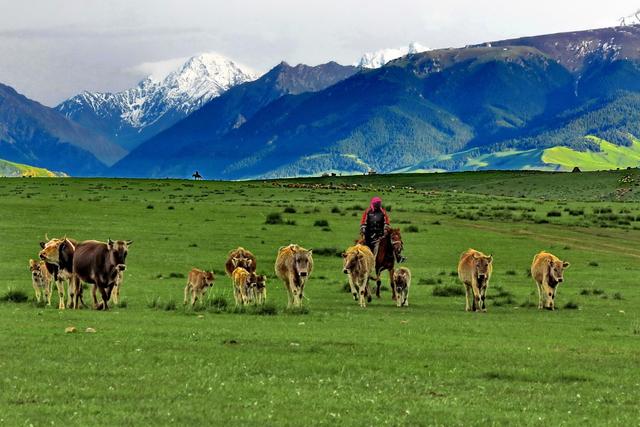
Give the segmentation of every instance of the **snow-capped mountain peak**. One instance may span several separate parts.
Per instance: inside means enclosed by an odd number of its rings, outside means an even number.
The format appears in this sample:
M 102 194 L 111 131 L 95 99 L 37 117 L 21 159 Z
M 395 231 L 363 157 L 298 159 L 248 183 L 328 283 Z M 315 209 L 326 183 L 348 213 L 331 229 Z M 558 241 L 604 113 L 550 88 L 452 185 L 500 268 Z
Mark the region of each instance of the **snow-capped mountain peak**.
M 391 48 L 383 49 L 373 52 L 366 53 L 353 65 L 363 68 L 378 68 L 393 60 L 409 54 L 422 53 L 431 49 L 416 42 L 412 42 L 408 46 L 397 48 Z
M 154 133 L 167 127 L 199 108 L 212 99 L 220 95 L 233 86 L 256 79 L 258 75 L 252 70 L 216 53 L 203 53 L 189 59 L 177 69 L 160 79 L 154 76 L 150 76 L 144 79 L 135 87 L 117 93 L 85 92 L 68 99 L 55 108 L 69 118 L 82 122 L 89 120 L 88 115 L 93 115 L 103 121 L 107 119 L 111 124 L 111 131 L 113 139 L 120 139 L 127 135 L 125 139 L 133 141 L 130 145 L 134 145 L 148 136 L 145 130 L 155 124 Z

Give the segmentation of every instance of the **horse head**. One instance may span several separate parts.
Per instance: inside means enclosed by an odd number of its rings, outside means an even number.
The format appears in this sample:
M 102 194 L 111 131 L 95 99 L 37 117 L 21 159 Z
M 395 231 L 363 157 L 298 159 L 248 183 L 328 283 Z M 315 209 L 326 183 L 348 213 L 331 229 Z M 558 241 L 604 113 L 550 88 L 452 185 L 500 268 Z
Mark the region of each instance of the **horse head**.
M 389 230 L 389 238 L 393 251 L 395 258 L 399 261 L 402 259 L 403 243 L 401 235 L 399 228 L 393 229 L 393 228 Z

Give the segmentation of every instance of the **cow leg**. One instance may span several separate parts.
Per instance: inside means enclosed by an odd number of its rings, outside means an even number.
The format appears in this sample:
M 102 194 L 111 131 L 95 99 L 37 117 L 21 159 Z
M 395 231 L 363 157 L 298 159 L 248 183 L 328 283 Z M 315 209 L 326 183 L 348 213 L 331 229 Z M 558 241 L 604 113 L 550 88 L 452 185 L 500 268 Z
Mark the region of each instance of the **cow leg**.
M 362 308 L 366 308 L 366 289 L 364 285 L 360 282 L 357 286 L 359 291 L 359 295 L 360 305 Z
M 187 283 L 184 289 L 184 296 L 183 305 L 186 305 L 188 302 L 188 295 L 190 286 L 190 282 L 187 282 Z
M 486 297 L 487 285 L 485 284 L 480 291 L 480 296 L 481 308 L 482 312 L 486 312 L 486 306 L 485 301 Z
M 538 290 L 539 301 L 538 305 L 538 309 L 542 309 L 543 307 L 543 297 L 541 284 L 536 281 L 537 290 Z
M 47 301 L 47 305 L 50 306 L 51 306 L 51 281 L 47 279 L 46 278 L 44 282 L 45 284 L 45 293 Z
M 392 300 L 394 300 L 395 301 L 397 297 L 396 292 L 396 290 L 394 280 L 394 268 L 389 269 L 390 285 L 392 292 Z
M 474 297 L 473 304 L 473 311 L 479 311 L 480 309 L 480 290 L 479 290 L 477 282 L 472 280 L 473 299 Z
M 408 295 L 409 297 L 409 288 L 406 288 L 404 291 L 404 295 L 403 306 L 409 307 Z
M 35 297 L 38 303 L 40 302 L 40 292 L 38 280 L 33 279 L 32 282 L 32 284 L 34 289 Z
M 112 289 L 112 298 L 115 305 L 118 305 L 119 303 L 119 289 L 120 289 L 119 285 L 115 284 Z
M 289 285 L 291 290 L 292 296 L 292 303 L 294 307 L 299 307 L 301 304 L 301 300 L 300 300 L 298 284 L 296 276 L 294 274 L 290 274 L 289 277 Z
M 58 290 L 59 300 L 59 309 L 64 311 L 65 307 L 65 300 L 64 285 L 61 279 L 57 279 L 59 280 L 56 280 L 56 286 Z
M 370 303 L 372 300 L 371 291 L 369 283 L 369 276 L 367 275 L 365 283 L 365 287 L 366 291 L 367 302 Z
M 470 286 L 466 284 L 464 284 L 465 288 L 465 311 L 469 312 L 471 309 L 469 302 Z
M 108 310 L 109 290 L 109 288 L 107 287 L 102 286 L 98 286 L 100 290 L 102 299 L 102 309 L 104 310 Z
M 97 296 L 97 285 L 93 284 L 95 285 L 92 285 L 92 292 L 93 308 L 95 309 L 99 309 L 98 305 Z

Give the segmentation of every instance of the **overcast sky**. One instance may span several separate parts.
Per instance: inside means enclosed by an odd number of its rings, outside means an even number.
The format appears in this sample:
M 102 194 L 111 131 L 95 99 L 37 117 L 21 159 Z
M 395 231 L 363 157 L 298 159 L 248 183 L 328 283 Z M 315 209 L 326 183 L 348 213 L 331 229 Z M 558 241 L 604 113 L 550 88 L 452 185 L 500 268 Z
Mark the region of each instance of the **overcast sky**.
M 440 0 L 186 0 L 0 0 L 0 82 L 12 86 L 21 93 L 46 105 L 52 106 L 82 90 L 115 91 L 133 86 L 148 73 L 156 71 L 156 63 L 177 64 L 180 59 L 204 52 L 218 52 L 263 73 L 283 59 L 291 64 L 304 63 L 313 65 L 333 60 L 346 64 L 354 63 L 364 52 L 390 47 L 400 47 L 414 41 L 433 48 L 449 47 L 520 36 L 612 26 L 623 16 L 631 14 L 640 8 L 640 0 L 577 1 L 555 0 Z

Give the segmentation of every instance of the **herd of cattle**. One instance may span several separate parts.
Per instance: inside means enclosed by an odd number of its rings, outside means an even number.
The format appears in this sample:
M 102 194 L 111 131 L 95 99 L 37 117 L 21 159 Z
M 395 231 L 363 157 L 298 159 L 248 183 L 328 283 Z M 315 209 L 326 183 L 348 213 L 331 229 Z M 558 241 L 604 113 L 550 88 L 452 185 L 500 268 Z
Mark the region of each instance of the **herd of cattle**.
M 65 237 L 40 243 L 39 261 L 30 259 L 29 263 L 36 299 L 40 302 L 43 298 L 51 305 L 51 284 L 56 283 L 59 297 L 59 309 L 65 309 L 65 280 L 67 284 L 67 295 L 66 308 L 85 306 L 82 296 L 82 282 L 92 285 L 93 308 L 107 310 L 110 300 L 118 305 L 128 249 L 133 242 L 122 240 L 102 242 L 91 240 L 81 242 Z M 252 252 L 239 247 L 229 252 L 225 265 L 225 272 L 231 278 L 236 305 L 263 304 L 266 300 L 266 276 L 256 274 L 257 259 Z M 304 298 L 304 288 L 313 270 L 312 252 L 294 243 L 279 249 L 275 264 L 275 273 L 283 282 L 288 292 L 288 307 L 300 307 Z M 469 249 L 461 255 L 458 265 L 458 276 L 466 291 L 465 311 L 486 311 L 485 297 L 493 269 L 493 258 L 473 249 Z M 379 271 L 376 267 L 376 257 L 367 245 L 355 244 L 343 253 L 343 272 L 348 275 L 350 292 L 363 308 L 372 300 L 369 280 L 379 280 Z M 531 274 L 537 285 L 539 300 L 538 308 L 554 309 L 557 285 L 564 281 L 563 272 L 570 264 L 543 250 L 534 257 L 531 267 Z M 215 282 L 214 273 L 193 268 L 189 273 L 187 283 L 184 289 L 184 303 L 194 305 Z M 411 283 L 411 271 L 403 266 L 391 273 L 391 286 L 397 307 L 409 306 L 408 300 Z M 98 302 L 96 294 L 99 289 L 102 301 Z

